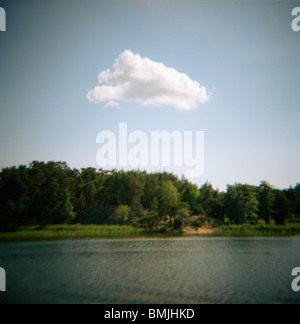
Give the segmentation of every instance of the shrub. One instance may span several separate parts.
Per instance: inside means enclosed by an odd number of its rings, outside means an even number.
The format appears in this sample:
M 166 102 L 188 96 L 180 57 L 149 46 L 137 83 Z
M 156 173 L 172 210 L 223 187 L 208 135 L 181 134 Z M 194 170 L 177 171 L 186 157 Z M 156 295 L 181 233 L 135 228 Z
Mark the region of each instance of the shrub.
M 132 213 L 131 214 L 131 209 L 129 206 L 123 205 L 119 207 L 118 208 L 115 212 L 112 217 L 113 219 L 117 224 L 124 225 L 129 223 L 131 219 Z
M 182 231 L 180 230 L 182 230 L 184 226 L 184 222 L 182 218 L 180 217 L 176 217 L 178 218 L 175 218 L 173 225 L 174 230 Z

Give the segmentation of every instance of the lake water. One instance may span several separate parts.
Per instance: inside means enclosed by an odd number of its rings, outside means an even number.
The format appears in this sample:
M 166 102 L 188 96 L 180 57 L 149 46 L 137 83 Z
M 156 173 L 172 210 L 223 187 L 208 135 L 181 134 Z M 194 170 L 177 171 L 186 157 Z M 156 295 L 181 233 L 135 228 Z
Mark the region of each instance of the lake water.
M 183 303 L 189 304 L 212 303 L 300 303 L 300 293 L 293 292 L 291 285 L 293 278 L 291 274 L 293 268 L 300 267 L 300 236 L 291 238 L 258 238 L 252 239 L 206 238 L 146 239 L 114 240 L 88 240 L 11 244 L 0 244 L 0 266 L 6 270 L 7 278 L 7 292 L 0 292 L 0 303 L 172 303 L 176 304 Z

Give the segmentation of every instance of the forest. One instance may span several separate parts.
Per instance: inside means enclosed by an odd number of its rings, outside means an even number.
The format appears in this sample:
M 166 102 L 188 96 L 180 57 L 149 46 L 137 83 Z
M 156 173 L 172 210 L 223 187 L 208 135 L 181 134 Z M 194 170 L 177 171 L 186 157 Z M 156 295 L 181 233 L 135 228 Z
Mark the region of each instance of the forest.
M 42 162 L 34 161 L 27 166 L 23 165 L 16 167 L 2 169 L 0 176 L 0 231 L 14 231 L 21 226 L 36 225 L 71 224 L 123 225 L 142 226 L 151 228 L 155 227 L 163 220 L 167 221 L 170 227 L 177 229 L 183 228 L 184 219 L 192 215 L 199 215 L 214 218 L 225 224 L 256 224 L 260 221 L 270 224 L 284 225 L 289 218 L 300 218 L 300 185 L 284 189 L 277 189 L 264 180 L 259 186 L 238 183 L 227 186 L 227 192 L 221 192 L 209 183 L 203 184 L 200 188 L 186 179 L 167 172 L 148 173 L 141 171 L 119 171 L 115 170 L 107 171 L 101 169 L 87 168 L 79 170 L 69 168 L 65 162 Z

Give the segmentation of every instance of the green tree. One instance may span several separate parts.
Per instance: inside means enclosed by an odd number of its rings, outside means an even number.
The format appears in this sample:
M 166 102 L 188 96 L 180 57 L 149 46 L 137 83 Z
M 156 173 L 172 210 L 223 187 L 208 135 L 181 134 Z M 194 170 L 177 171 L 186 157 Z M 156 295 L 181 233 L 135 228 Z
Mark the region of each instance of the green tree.
M 190 183 L 187 186 L 187 187 L 183 193 L 181 195 L 180 199 L 182 202 L 186 202 L 189 206 L 189 208 L 194 215 L 200 214 L 199 213 L 199 205 L 198 201 L 200 194 L 200 192 L 197 186 Z
M 253 224 L 257 222 L 258 216 L 258 208 L 257 191 L 255 187 L 248 185 L 236 184 L 234 185 L 228 185 L 226 196 L 226 212 L 227 216 L 233 224 L 238 224 L 249 223 Z
M 259 202 L 259 218 L 264 220 L 267 224 L 269 224 L 273 214 L 274 197 L 273 188 L 268 182 L 264 181 L 260 185 L 258 198 Z
M 2 169 L 0 173 L 0 230 L 12 230 L 20 226 L 37 224 L 42 225 L 73 222 L 74 217 L 86 223 L 110 223 L 111 217 L 117 208 L 116 219 L 121 223 L 128 223 L 133 222 L 133 218 L 149 226 L 157 226 L 162 217 L 170 217 L 170 226 L 174 218 L 184 219 L 191 214 L 202 214 L 207 216 L 224 220 L 225 214 L 234 224 L 251 223 L 256 223 L 258 218 L 263 219 L 269 224 L 271 218 L 275 219 L 276 224 L 284 224 L 288 217 L 300 217 L 300 185 L 283 190 L 275 190 L 266 182 L 262 182 L 260 187 L 239 184 L 228 186 L 227 193 L 221 193 L 210 184 L 206 183 L 199 189 L 184 178 L 179 180 L 178 176 L 166 172 L 149 174 L 139 171 L 108 171 L 89 168 L 78 170 L 71 170 L 65 162 L 42 162 L 34 161 L 27 166 L 21 166 Z
M 276 225 L 285 225 L 287 219 L 290 218 L 291 214 L 291 207 L 285 193 L 284 192 L 279 190 L 275 190 L 274 194 L 275 194 L 274 206 L 273 217 L 274 220 Z
M 164 217 L 165 216 L 169 216 L 170 222 L 170 226 L 172 223 L 172 218 L 176 215 L 179 201 L 179 194 L 176 187 L 175 186 L 172 181 L 164 181 L 161 186 L 159 192 L 159 207 L 160 215 Z
M 144 190 L 142 198 L 142 203 L 145 209 L 146 208 L 148 209 L 151 208 L 153 207 L 151 206 L 155 198 L 157 204 L 158 195 L 159 181 L 159 179 L 158 174 L 146 174 L 145 177 L 145 183 Z
M 145 216 L 145 212 L 140 200 L 140 197 L 138 196 L 134 196 L 132 201 L 131 206 L 132 217 L 135 218 L 141 218 Z
M 125 205 L 120 205 L 122 206 L 119 206 L 115 213 L 114 212 L 113 219 L 114 221 L 119 224 L 122 225 L 128 224 L 131 220 L 132 215 L 130 207 Z
M 189 208 L 189 207 L 179 204 L 177 214 L 178 217 L 184 220 L 185 219 L 191 216 L 191 212 Z
M 159 214 L 158 203 L 156 198 L 154 196 L 152 203 L 151 202 L 151 207 L 149 211 L 144 217 L 139 220 L 139 224 L 146 225 L 150 227 L 157 227 L 158 224 L 161 218 Z
M 61 200 L 54 209 L 53 212 L 53 216 L 52 223 L 58 224 L 71 223 L 74 218 L 73 207 L 70 201 L 69 194 L 67 190 L 65 190 L 61 198 Z
M 206 215 L 207 217 L 211 217 L 216 218 L 223 221 L 225 217 L 225 198 L 223 193 L 220 193 L 218 189 L 216 191 L 211 184 L 207 182 L 200 188 L 200 195 L 198 199 L 198 200 L 200 211 L 202 207 L 202 214 Z
M 218 195 L 212 200 L 210 210 L 209 208 L 208 214 L 207 216 L 215 218 L 219 220 L 224 221 L 225 217 L 225 194 L 223 193 L 218 193 Z
M 294 189 L 295 193 L 296 193 L 297 199 L 295 206 L 294 213 L 296 217 L 300 218 L 300 184 L 297 184 Z
M 178 218 L 175 218 L 173 225 L 174 230 L 181 231 L 182 231 L 182 230 L 184 227 L 184 222 L 182 218 L 180 217 L 176 217 Z
M 200 194 L 198 200 L 198 201 L 204 212 L 207 217 L 210 213 L 210 211 L 212 204 L 213 199 L 214 201 L 215 195 L 215 191 L 211 183 L 206 182 L 205 184 L 201 186 L 200 190 Z
M 300 184 L 298 184 L 294 187 L 291 186 L 288 190 L 285 190 L 285 193 L 291 207 L 291 213 L 296 217 L 300 217 Z

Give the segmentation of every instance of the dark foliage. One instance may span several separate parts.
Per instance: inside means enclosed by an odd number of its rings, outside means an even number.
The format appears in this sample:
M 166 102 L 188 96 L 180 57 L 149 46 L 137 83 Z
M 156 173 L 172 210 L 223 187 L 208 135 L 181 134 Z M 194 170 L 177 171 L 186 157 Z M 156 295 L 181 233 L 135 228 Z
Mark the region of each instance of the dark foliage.
M 273 219 L 278 224 L 284 224 L 288 217 L 300 217 L 300 188 L 299 184 L 286 190 L 276 190 L 264 181 L 260 187 L 237 184 L 229 186 L 226 193 L 221 193 L 208 183 L 199 188 L 185 179 L 179 179 L 176 175 L 164 172 L 149 174 L 139 171 L 107 171 L 88 168 L 79 170 L 71 169 L 63 162 L 50 162 L 46 163 L 34 161 L 28 166 L 22 166 L 3 169 L 0 174 L 0 231 L 10 231 L 24 225 L 42 225 L 75 223 L 90 224 L 143 224 L 147 226 L 155 226 L 163 219 L 169 219 L 171 225 L 174 219 L 180 219 L 183 215 L 202 215 L 237 224 L 246 223 L 255 223 L 262 218 L 267 224 Z

